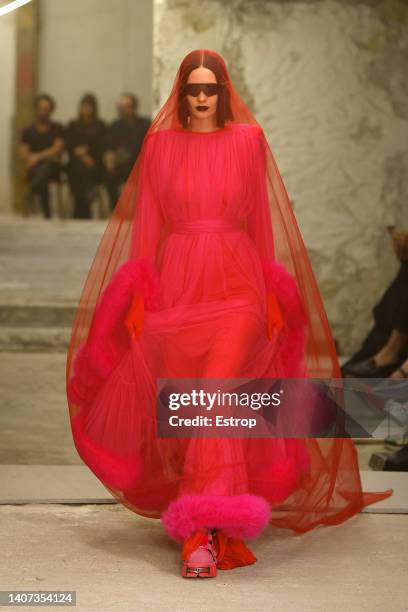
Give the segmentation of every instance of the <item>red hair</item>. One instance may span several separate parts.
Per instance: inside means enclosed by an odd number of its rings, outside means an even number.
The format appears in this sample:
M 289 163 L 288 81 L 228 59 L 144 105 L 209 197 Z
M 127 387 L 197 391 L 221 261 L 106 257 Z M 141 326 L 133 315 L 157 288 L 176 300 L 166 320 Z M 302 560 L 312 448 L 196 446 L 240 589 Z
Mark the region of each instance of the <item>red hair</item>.
M 189 114 L 188 105 L 184 90 L 184 85 L 187 84 L 190 73 L 194 70 L 202 66 L 212 71 L 216 78 L 217 83 L 226 84 L 229 80 L 227 68 L 222 58 L 206 49 L 199 49 L 191 52 L 183 59 L 179 71 L 180 77 L 178 93 L 178 118 L 183 127 L 187 127 Z M 217 127 L 224 127 L 226 121 L 234 118 L 231 108 L 229 88 L 224 86 L 218 96 L 216 115 L 216 121 Z

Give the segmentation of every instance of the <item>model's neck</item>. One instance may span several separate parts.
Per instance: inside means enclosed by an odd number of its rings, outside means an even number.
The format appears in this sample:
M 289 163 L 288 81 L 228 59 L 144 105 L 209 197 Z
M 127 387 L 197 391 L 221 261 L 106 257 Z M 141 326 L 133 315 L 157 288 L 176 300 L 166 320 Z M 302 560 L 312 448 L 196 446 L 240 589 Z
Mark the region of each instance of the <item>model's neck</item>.
M 217 126 L 215 118 L 211 117 L 204 119 L 198 119 L 194 117 L 190 117 L 189 128 L 190 130 L 198 132 L 205 132 L 212 131 L 216 130 L 218 126 Z

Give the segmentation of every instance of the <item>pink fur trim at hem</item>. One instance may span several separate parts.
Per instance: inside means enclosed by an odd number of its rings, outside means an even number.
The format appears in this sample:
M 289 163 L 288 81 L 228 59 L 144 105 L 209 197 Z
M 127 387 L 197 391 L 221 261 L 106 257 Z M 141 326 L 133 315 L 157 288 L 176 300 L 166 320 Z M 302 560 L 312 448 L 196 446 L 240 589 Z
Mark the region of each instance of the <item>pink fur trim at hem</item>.
M 233 538 L 248 539 L 255 538 L 269 523 L 271 511 L 270 505 L 263 497 L 247 494 L 225 496 L 193 494 L 185 494 L 172 501 L 162 515 L 161 519 L 167 533 L 176 542 L 181 543 L 197 530 L 209 527 L 215 527 L 222 528 L 226 535 Z

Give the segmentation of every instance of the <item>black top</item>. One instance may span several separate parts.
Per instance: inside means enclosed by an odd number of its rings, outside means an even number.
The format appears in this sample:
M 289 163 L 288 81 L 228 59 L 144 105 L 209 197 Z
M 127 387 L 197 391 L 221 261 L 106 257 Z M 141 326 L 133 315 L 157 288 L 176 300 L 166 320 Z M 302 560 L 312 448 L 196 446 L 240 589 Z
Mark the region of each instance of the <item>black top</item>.
M 65 132 L 66 147 L 70 153 L 75 147 L 86 145 L 88 148 L 89 155 L 99 163 L 102 159 L 102 155 L 105 149 L 106 129 L 106 125 L 102 120 L 98 119 L 91 123 L 85 123 L 80 119 L 76 119 L 69 122 Z
M 135 161 L 139 153 L 146 133 L 150 125 L 150 119 L 141 116 L 137 116 L 132 120 L 118 119 L 112 122 L 108 128 L 106 140 L 106 149 L 116 152 L 117 157 L 117 164 L 131 168 Z
M 38 131 L 35 121 L 21 131 L 21 143 L 27 144 L 32 152 L 39 152 L 52 146 L 56 138 L 64 138 L 64 131 L 62 125 L 56 122 L 49 121 L 48 124 L 48 130 L 44 132 Z

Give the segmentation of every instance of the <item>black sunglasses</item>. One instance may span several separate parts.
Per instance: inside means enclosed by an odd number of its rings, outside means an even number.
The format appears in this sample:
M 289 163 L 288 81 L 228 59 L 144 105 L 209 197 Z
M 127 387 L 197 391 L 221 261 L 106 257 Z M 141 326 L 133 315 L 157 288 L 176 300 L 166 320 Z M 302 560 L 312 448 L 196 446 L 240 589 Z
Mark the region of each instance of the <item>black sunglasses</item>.
M 183 86 L 183 91 L 185 95 L 189 95 L 197 97 L 202 90 L 206 96 L 212 96 L 220 93 L 223 86 L 221 83 L 188 83 Z

